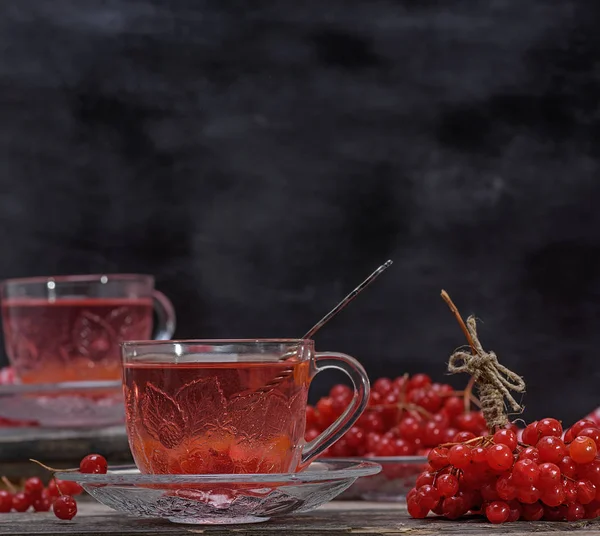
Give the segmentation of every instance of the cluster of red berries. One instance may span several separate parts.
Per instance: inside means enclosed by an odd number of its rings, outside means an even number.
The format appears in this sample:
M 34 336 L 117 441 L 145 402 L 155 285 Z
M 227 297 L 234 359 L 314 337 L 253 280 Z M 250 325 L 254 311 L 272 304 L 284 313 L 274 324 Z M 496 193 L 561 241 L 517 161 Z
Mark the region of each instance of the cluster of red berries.
M 74 498 L 83 492 L 83 488 L 76 482 L 57 479 L 53 477 L 46 488 L 39 477 L 31 477 L 25 481 L 23 487 L 20 491 L 6 479 L 2 480 L 7 484 L 8 490 L 0 490 L 0 513 L 17 512 L 26 512 L 32 509 L 36 512 L 47 512 L 52 508 L 53 512 L 58 519 L 71 520 L 77 514 L 77 504 Z M 80 463 L 79 471 L 83 473 L 90 473 L 103 474 L 107 472 L 107 462 L 103 456 L 96 454 L 90 454 L 83 458 Z
M 65 481 L 53 478 L 46 488 L 39 477 L 31 477 L 25 481 L 23 488 L 19 490 L 5 479 L 9 490 L 0 490 L 0 513 L 17 512 L 26 512 L 32 509 L 37 512 L 47 512 L 52 508 L 56 516 L 61 519 L 70 519 L 76 514 L 76 504 L 73 498 L 83 492 L 81 486 L 75 482 Z
M 373 384 L 367 408 L 355 425 L 339 440 L 325 452 L 322 456 L 341 457 L 361 456 L 375 457 L 427 455 L 430 449 L 442 443 L 454 441 L 458 434 L 462 432 L 479 435 L 488 431 L 481 411 L 471 411 L 469 394 L 461 392 L 457 393 L 449 384 L 433 383 L 429 376 L 420 373 L 412 376 L 405 375 L 394 379 L 380 378 Z M 328 396 L 320 399 L 315 406 L 307 407 L 306 440 L 310 442 L 338 418 L 353 398 L 353 391 L 345 385 L 334 385 Z
M 523 431 L 520 442 L 512 429 L 500 429 L 492 436 L 468 437 L 465 433 L 461 440 L 451 444 L 441 445 L 431 450 L 428 456 L 429 465 L 427 470 L 419 475 L 415 486 L 406 497 L 409 514 L 415 518 L 424 518 L 431 512 L 453 520 L 470 512 L 484 514 L 491 523 L 500 523 L 522 519 L 532 521 L 543 519 L 556 521 L 563 520 L 571 521 L 600 517 L 600 429 L 594 422 L 586 419 L 579 421 L 564 433 L 560 422 L 550 417 L 528 425 Z

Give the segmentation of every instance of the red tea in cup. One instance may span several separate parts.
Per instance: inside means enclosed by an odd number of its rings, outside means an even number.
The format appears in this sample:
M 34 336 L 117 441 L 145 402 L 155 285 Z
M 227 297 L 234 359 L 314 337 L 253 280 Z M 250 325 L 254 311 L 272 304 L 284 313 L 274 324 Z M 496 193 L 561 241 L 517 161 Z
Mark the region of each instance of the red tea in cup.
M 197 474 L 286 473 L 301 469 L 348 430 L 360 415 L 366 404 L 369 387 L 366 373 L 353 358 L 340 354 L 314 354 L 312 340 L 257 340 L 251 341 L 169 341 L 161 343 L 132 342 L 123 344 L 124 371 L 123 375 L 128 437 L 135 463 L 142 473 L 161 474 Z M 326 368 L 337 368 L 350 376 L 355 386 L 355 395 L 349 407 L 331 427 L 307 446 L 304 439 L 307 399 L 310 382 L 317 372 Z
M 2 317 L 6 351 L 18 378 L 21 383 L 53 383 L 83 381 L 119 380 L 122 373 L 119 343 L 129 340 L 149 339 L 152 335 L 153 311 L 156 304 L 160 322 L 158 337 L 168 338 L 173 334 L 174 322 L 172 306 L 165 296 L 154 290 L 153 277 L 138 275 L 99 275 L 95 276 L 72 276 L 8 280 L 2 283 Z

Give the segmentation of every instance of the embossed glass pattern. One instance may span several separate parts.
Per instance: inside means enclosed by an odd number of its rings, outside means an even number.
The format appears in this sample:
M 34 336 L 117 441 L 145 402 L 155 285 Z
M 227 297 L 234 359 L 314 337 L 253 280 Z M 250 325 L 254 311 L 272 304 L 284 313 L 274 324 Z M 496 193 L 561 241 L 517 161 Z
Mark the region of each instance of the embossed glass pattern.
M 123 374 L 128 436 L 134 460 L 142 473 L 169 474 L 209 474 L 280 473 L 299 470 L 341 436 L 356 420 L 364 408 L 368 395 L 368 379 L 363 369 L 353 358 L 340 354 L 315 354 L 312 340 L 263 340 L 259 341 L 171 341 L 160 343 L 123 343 L 124 370 Z M 355 386 L 355 395 L 349 407 L 329 429 L 307 446 L 304 441 L 305 419 L 308 389 L 314 375 L 325 368 L 337 368 L 350 376 Z
M 293 474 L 225 475 L 144 475 L 132 467 L 114 468 L 104 475 L 73 473 L 57 473 L 58 478 L 78 482 L 98 501 L 122 513 L 142 517 L 161 517 L 176 523 L 191 524 L 230 524 L 262 522 L 274 517 L 313 510 L 334 498 L 345 490 L 360 477 L 374 475 L 382 468 L 374 463 L 333 460 L 326 463 L 314 462 L 304 472 Z

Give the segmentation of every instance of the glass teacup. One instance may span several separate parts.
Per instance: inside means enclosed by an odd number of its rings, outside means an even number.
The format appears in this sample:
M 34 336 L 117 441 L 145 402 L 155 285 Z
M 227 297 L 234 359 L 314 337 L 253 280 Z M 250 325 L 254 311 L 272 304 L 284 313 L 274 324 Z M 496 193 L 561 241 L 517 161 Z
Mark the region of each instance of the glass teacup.
M 5 280 L 1 283 L 2 315 L 5 345 L 9 360 L 21 383 L 51 383 L 93 381 L 121 381 L 120 341 L 148 339 L 153 336 L 153 311 L 158 316 L 158 323 L 154 328 L 154 339 L 169 339 L 175 330 L 175 314 L 171 303 L 166 296 L 154 289 L 154 278 L 148 275 L 132 274 L 93 275 L 41 277 Z
M 338 439 L 355 423 L 367 404 L 369 393 L 369 380 L 363 368 L 353 357 L 338 353 L 315 353 L 313 340 L 287 339 L 262 339 L 258 340 L 221 340 L 153 341 L 126 342 L 122 344 L 124 389 L 128 437 L 135 463 L 142 473 L 159 474 L 194 474 L 285 473 L 301 470 Z M 304 439 L 308 390 L 310 383 L 318 372 L 332 368 L 341 370 L 349 376 L 354 386 L 354 396 L 348 407 L 332 425 L 313 441 L 306 443 Z

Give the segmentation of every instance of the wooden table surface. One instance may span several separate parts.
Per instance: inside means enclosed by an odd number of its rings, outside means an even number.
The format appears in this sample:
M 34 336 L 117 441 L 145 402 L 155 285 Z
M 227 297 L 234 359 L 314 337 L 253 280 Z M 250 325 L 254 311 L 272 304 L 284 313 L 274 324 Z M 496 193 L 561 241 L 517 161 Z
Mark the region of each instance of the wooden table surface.
M 71 521 L 60 521 L 50 513 L 17 514 L 0 514 L 0 534 L 24 535 L 67 536 L 147 535 L 188 536 L 199 534 L 214 536 L 280 536 L 335 536 L 339 535 L 366 536 L 382 535 L 427 536 L 441 534 L 471 536 L 498 535 L 524 536 L 533 533 L 537 536 L 548 536 L 562 533 L 590 536 L 600 536 L 600 520 L 571 523 L 543 522 L 522 522 L 494 525 L 477 520 L 453 522 L 438 519 L 416 520 L 409 518 L 404 505 L 399 503 L 376 503 L 335 501 L 313 512 L 271 520 L 260 524 L 220 526 L 180 525 L 161 520 L 139 519 L 123 516 L 97 503 L 80 501 L 78 515 Z

